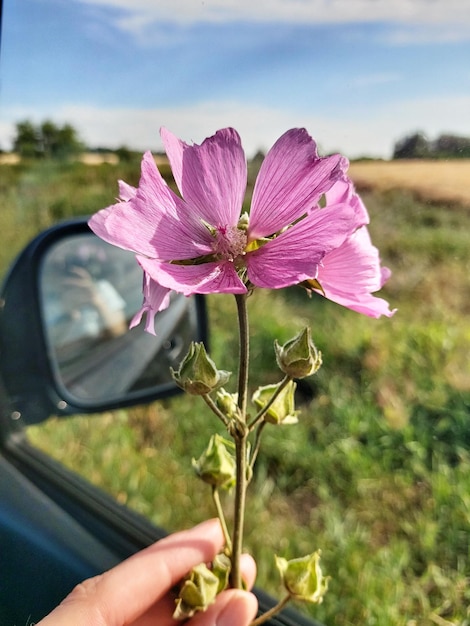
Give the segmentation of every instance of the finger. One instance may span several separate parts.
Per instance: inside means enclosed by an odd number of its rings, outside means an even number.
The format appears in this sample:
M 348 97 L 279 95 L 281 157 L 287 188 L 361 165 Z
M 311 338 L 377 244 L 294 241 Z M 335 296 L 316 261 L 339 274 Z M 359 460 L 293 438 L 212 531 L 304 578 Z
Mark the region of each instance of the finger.
M 248 589 L 250 589 L 253 587 L 256 577 L 257 570 L 256 567 L 256 563 L 252 556 L 248 554 L 242 554 L 241 556 L 240 565 L 243 579 Z
M 174 626 L 180 624 L 171 618 L 175 609 L 175 596 L 169 594 L 161 599 L 148 611 L 137 620 L 133 626 L 154 626 L 158 623 L 161 626 Z M 249 554 L 242 554 L 240 563 L 243 579 L 248 589 L 251 589 L 254 583 L 256 575 L 256 565 L 254 560 Z M 191 620 L 190 625 L 194 624 Z M 217 603 L 221 600 L 217 599 Z
M 66 623 L 75 624 L 102 624 L 108 626 L 120 626 L 131 623 L 150 608 L 194 566 L 199 563 L 211 561 L 223 545 L 223 535 L 218 520 L 209 520 L 189 530 L 171 535 L 136 554 L 109 571 L 80 585 L 42 622 L 40 626 L 53 626 Z
M 258 605 L 256 597 L 252 593 L 240 590 L 228 590 L 221 593 L 217 598 L 216 602 L 212 605 L 203 613 L 199 613 L 189 621 L 188 626 L 247 626 L 254 618 L 257 612 Z

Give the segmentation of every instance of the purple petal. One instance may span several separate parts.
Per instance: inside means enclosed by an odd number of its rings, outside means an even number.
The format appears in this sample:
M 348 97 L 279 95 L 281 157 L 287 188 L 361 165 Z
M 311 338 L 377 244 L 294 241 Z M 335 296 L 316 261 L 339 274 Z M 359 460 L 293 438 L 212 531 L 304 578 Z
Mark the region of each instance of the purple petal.
M 371 294 L 361 294 L 360 296 L 348 295 L 348 296 L 336 293 L 332 294 L 325 288 L 325 297 L 349 309 L 373 318 L 378 318 L 382 316 L 390 317 L 394 315 L 397 309 L 390 309 L 389 304 L 385 299 L 374 296 Z
M 149 256 L 165 261 L 170 261 L 192 259 L 213 253 L 214 240 L 209 231 L 201 221 L 194 220 L 190 213 L 186 204 L 180 199 L 176 197 L 175 202 L 176 210 L 174 214 L 167 214 L 158 224 L 153 242 L 154 254 Z
M 139 258 L 139 263 L 152 278 L 161 285 L 185 295 L 217 293 L 244 293 L 248 290 L 239 277 L 233 263 L 228 261 L 204 263 L 196 265 L 182 265 L 167 263 L 162 263 L 148 258 Z
M 254 285 L 267 288 L 280 288 L 299 283 L 317 276 L 319 265 L 326 253 L 339 246 L 350 233 L 354 227 L 354 210 L 345 203 L 335 207 L 314 210 L 305 218 L 274 239 L 265 244 L 253 252 L 247 254 L 248 277 Z
M 150 224 L 148 217 L 135 209 L 131 202 L 120 202 L 99 211 L 91 217 L 88 223 L 92 231 L 98 236 L 109 243 L 124 249 L 148 255 L 154 255 L 154 250 L 151 241 L 154 229 Z M 140 233 L 144 233 L 143 237 Z
M 316 144 L 305 129 L 292 129 L 281 136 L 268 153 L 262 164 L 254 189 L 250 217 L 249 236 L 250 240 L 272 235 L 295 221 L 315 206 L 321 195 L 325 193 L 342 174 L 345 164 L 344 159 L 339 155 L 323 158 L 318 157 Z
M 192 221 L 190 217 L 182 219 L 188 212 L 186 205 L 167 185 L 157 168 L 151 152 L 146 152 L 142 160 L 142 170 L 138 188 L 134 192 L 132 187 L 121 183 L 119 191 L 130 199 L 125 202 L 120 202 L 97 213 L 89 221 L 90 228 L 103 239 L 112 244 L 148 257 L 169 260 L 194 258 L 211 252 L 212 241 L 209 233 L 200 221 Z
M 362 227 L 344 241 L 342 245 L 326 255 L 319 270 L 317 277 L 324 290 L 324 294 L 327 298 L 344 306 L 372 317 L 380 317 L 381 315 L 392 316 L 396 310 L 390 310 L 387 302 L 383 299 L 374 297 L 371 293 L 379 290 L 391 274 L 389 268 L 381 268 L 378 249 L 372 244 L 366 227 Z
M 326 206 L 342 203 L 348 203 L 354 208 L 356 215 L 356 227 L 359 228 L 364 225 L 369 224 L 370 220 L 367 210 L 360 197 L 356 192 L 353 182 L 345 175 L 335 183 L 326 194 Z
M 119 197 L 121 201 L 127 201 L 131 199 L 136 196 L 137 190 L 138 189 L 122 180 L 118 180 L 119 192 Z
M 90 228 L 100 237 L 106 241 L 116 246 L 149 256 L 155 256 L 154 240 L 156 227 L 161 218 L 167 213 L 171 215 L 175 213 L 175 204 L 172 193 L 159 173 L 151 154 L 147 151 L 142 160 L 142 172 L 139 187 L 134 194 L 130 185 L 126 188 L 120 183 L 120 192 L 130 196 L 129 201 L 120 202 L 104 209 L 95 214 L 89 221 Z
M 144 313 L 146 316 L 145 330 L 151 334 L 155 335 L 155 315 L 169 306 L 170 298 L 170 290 L 153 281 L 148 274 L 144 271 L 143 286 L 144 300 L 141 308 L 132 319 L 130 324 L 130 328 L 137 326 L 141 321 Z
M 200 145 L 189 145 L 181 141 L 166 129 L 162 127 L 161 135 L 172 169 L 175 180 L 182 196 L 186 202 L 199 216 L 212 226 L 227 225 L 235 226 L 239 218 L 246 188 L 247 176 L 246 160 L 239 135 L 234 129 L 228 128 L 220 130 L 214 135 L 208 138 Z

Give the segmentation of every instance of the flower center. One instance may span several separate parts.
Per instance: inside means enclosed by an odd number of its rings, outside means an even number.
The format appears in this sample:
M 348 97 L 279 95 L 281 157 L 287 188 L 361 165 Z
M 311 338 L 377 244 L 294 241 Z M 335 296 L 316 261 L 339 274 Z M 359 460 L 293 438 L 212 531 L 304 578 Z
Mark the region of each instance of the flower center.
M 247 238 L 245 230 L 241 230 L 236 226 L 217 226 L 213 232 L 214 240 L 213 249 L 214 253 L 220 257 L 233 262 L 237 257 L 244 255 L 247 243 Z

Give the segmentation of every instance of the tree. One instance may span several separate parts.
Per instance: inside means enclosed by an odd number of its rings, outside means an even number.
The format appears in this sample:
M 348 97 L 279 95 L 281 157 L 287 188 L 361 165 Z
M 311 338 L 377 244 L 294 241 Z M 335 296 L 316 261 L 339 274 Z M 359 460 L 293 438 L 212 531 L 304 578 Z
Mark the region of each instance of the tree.
M 431 148 L 429 143 L 423 133 L 419 132 L 409 135 L 400 140 L 395 144 L 393 156 L 394 159 L 406 159 L 425 158 L 430 156 Z
M 37 130 L 31 122 L 27 120 L 16 123 L 16 136 L 13 143 L 13 149 L 22 157 L 32 157 L 37 156 L 38 140 L 38 134 Z
M 434 143 L 433 147 L 436 154 L 439 158 L 470 158 L 470 138 L 463 137 L 450 134 L 441 134 Z
M 70 124 L 66 124 L 60 127 L 48 119 L 37 126 L 35 126 L 28 120 L 16 123 L 16 136 L 13 143 L 15 151 L 23 157 L 61 158 L 65 158 L 82 151 L 84 147 L 82 143 L 78 138 L 77 132 Z
M 470 138 L 449 134 L 441 134 L 435 141 L 428 141 L 422 132 L 418 132 L 408 135 L 395 143 L 393 158 L 398 159 L 430 158 L 435 159 L 464 158 L 470 158 Z

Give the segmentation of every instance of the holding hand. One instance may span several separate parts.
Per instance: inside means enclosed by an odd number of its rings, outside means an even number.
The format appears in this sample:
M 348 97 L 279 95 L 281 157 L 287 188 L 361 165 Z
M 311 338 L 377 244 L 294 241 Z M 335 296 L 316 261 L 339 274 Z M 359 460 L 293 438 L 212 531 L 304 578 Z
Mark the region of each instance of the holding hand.
M 194 566 L 202 562 L 211 562 L 224 545 L 223 533 L 217 520 L 209 520 L 189 530 L 170 535 L 129 558 L 103 574 L 87 580 L 76 587 L 53 612 L 39 622 L 37 626 L 173 626 L 179 623 L 171 618 L 175 607 L 174 596 L 170 591 Z M 231 589 L 222 592 L 206 612 L 197 614 L 186 624 L 193 626 L 247 626 L 256 615 L 257 603 L 254 595 L 246 591 Z M 245 554 L 241 563 L 247 587 L 251 588 L 254 582 L 256 568 L 252 558 Z

